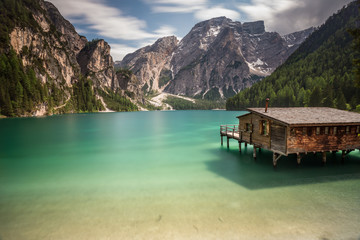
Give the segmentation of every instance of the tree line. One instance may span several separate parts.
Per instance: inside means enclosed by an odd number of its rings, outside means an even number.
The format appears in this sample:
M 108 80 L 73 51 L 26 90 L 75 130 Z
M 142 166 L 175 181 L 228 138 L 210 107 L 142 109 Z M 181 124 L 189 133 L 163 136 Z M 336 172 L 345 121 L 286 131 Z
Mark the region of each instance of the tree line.
M 273 107 L 299 107 L 303 106 L 316 107 L 335 107 L 341 109 L 353 110 L 360 109 L 360 89 L 355 87 L 357 79 L 354 72 L 353 60 L 356 58 L 356 54 L 353 43 L 354 38 L 349 32 L 350 29 L 356 29 L 358 16 L 359 16 L 356 3 L 354 2 L 327 20 L 327 22 L 311 35 L 288 60 L 268 77 L 249 88 L 228 99 L 226 105 L 227 110 L 233 110 L 244 109 L 248 107 L 260 107 L 264 106 L 265 99 L 269 97 Z

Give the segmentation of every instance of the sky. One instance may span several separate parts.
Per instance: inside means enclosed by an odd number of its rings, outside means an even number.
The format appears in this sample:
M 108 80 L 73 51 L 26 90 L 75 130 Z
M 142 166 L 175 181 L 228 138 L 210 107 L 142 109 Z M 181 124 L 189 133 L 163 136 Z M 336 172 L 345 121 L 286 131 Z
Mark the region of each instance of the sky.
M 305 29 L 313 26 L 317 27 L 324 23 L 327 18 L 353 0 L 225 0 L 221 1 L 217 0 L 48 0 L 57 7 L 62 15 L 74 25 L 78 34 L 86 36 L 89 41 L 96 38 L 103 39 L 109 43 L 114 61 L 121 60 L 126 54 L 131 53 L 142 47 L 153 44 L 159 38 L 167 36 L 175 36 L 180 40 L 187 34 L 196 23 L 216 17 L 225 16 L 235 21 L 246 22 L 264 20 L 266 31 L 276 31 L 282 35 Z

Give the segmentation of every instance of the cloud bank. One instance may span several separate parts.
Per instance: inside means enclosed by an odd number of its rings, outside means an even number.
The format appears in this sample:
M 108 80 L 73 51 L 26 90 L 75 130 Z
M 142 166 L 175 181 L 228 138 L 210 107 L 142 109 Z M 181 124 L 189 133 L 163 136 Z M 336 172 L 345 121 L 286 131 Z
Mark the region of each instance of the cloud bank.
M 118 60 L 122 59 L 125 54 L 132 52 L 141 47 L 154 43 L 158 38 L 166 36 L 175 35 L 178 29 L 166 23 L 166 19 L 174 15 L 178 14 L 188 18 L 189 15 L 193 17 L 194 25 L 199 21 L 207 20 L 211 18 L 223 16 L 239 21 L 250 21 L 265 20 L 266 31 L 275 31 L 281 34 L 285 34 L 305 29 L 314 26 L 320 26 L 333 13 L 352 0 L 249 0 L 225 0 L 221 1 L 205 0 L 139 0 L 141 5 L 147 9 L 146 16 L 140 15 L 136 17 L 127 14 L 120 9 L 109 5 L 109 0 L 49 0 L 58 8 L 62 15 L 76 25 L 79 33 L 86 34 L 94 34 L 106 38 L 111 43 L 113 59 Z M 148 23 L 142 19 L 152 19 L 152 15 L 156 20 L 151 24 L 159 22 L 157 29 L 149 30 Z M 163 16 L 165 21 L 159 21 Z M 182 26 L 175 26 L 180 29 Z
M 295 1 L 291 0 L 274 0 L 270 1 L 266 0 L 251 0 L 251 2 L 247 4 L 240 4 L 236 7 L 248 16 L 249 20 L 264 20 L 266 25 L 267 31 L 275 31 L 281 34 L 285 34 L 308 28 L 312 26 L 318 26 L 325 22 L 327 18 L 343 6 L 352 1 L 353 0 L 299 0 Z
M 202 21 L 210 19 L 216 17 L 225 16 L 234 20 L 239 19 L 240 17 L 240 13 L 234 10 L 226 8 L 222 5 L 212 6 L 208 0 L 144 0 L 144 2 L 151 6 L 153 13 L 193 13 L 195 19 Z
M 97 33 L 103 36 L 115 39 L 130 40 L 140 40 L 148 38 L 156 39 L 156 38 L 160 37 L 159 33 L 164 34 L 173 35 L 175 29 L 165 26 L 161 26 L 159 30 L 155 31 L 154 33 L 146 31 L 147 26 L 146 22 L 135 17 L 127 16 L 120 10 L 116 8 L 107 6 L 100 0 L 50 0 L 60 11 L 65 16 L 63 17 L 70 19 L 74 23 L 86 23 L 92 29 L 97 31 Z
M 119 40 L 144 42 L 144 40 L 148 40 L 145 42 L 154 42 L 159 38 L 164 36 L 175 35 L 176 29 L 173 27 L 165 25 L 160 26 L 160 28 L 152 32 L 146 30 L 147 26 L 146 22 L 135 17 L 126 15 L 119 9 L 108 6 L 101 0 L 50 0 L 59 10 L 64 17 L 73 23 L 84 24 L 90 29 L 95 30 L 95 32 L 103 37 Z M 111 44 L 113 57 L 116 60 L 122 59 L 125 54 L 137 49 L 124 44 Z M 80 32 L 84 34 L 86 30 L 80 28 Z M 138 47 L 143 47 L 143 45 L 137 43 Z

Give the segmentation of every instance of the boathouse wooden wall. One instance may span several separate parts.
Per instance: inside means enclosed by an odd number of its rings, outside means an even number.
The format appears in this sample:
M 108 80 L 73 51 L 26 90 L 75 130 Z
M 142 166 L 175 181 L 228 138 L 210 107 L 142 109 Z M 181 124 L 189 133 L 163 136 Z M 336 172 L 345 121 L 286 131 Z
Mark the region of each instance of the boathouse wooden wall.
M 262 147 L 260 148 L 270 149 L 270 121 L 267 119 L 255 114 L 251 113 L 243 116 L 238 117 L 239 119 L 239 127 L 243 132 L 243 140 L 252 144 L 255 144 L 256 147 Z M 261 134 L 261 126 L 260 128 L 261 121 L 267 121 L 267 131 L 266 129 L 267 134 L 265 135 Z M 247 123 L 252 124 L 251 127 L 251 131 L 249 132 L 245 130 L 247 130 L 246 125 Z
M 271 141 L 270 139 L 271 146 L 271 150 L 282 153 L 282 154 L 286 154 L 287 150 L 287 126 L 285 126 L 281 124 L 275 123 L 277 122 L 272 121 L 270 131 Z
M 246 142 L 248 143 L 252 143 L 251 135 L 252 135 L 253 128 L 251 127 L 249 132 L 247 129 L 247 125 L 245 124 L 251 124 L 252 122 L 252 114 L 248 114 L 238 117 L 239 119 L 239 129 L 241 133 L 241 140 Z
M 314 125 L 295 127 L 287 125 L 273 119 L 270 119 L 254 113 L 250 113 L 239 117 L 239 129 L 242 137 L 241 140 L 249 143 L 261 148 L 267 149 L 285 155 L 296 153 L 317 152 L 321 152 L 343 150 L 360 149 L 360 125 Z M 263 121 L 267 121 L 267 134 L 265 135 L 261 134 L 261 121 Z M 252 124 L 249 132 L 247 128 L 247 124 Z M 336 131 L 334 134 L 334 130 L 336 126 Z
M 326 126 L 328 129 L 326 134 L 325 130 L 325 126 L 315 126 L 299 127 L 294 127 L 290 128 L 289 135 L 287 139 L 287 147 L 288 145 L 287 154 L 295 153 L 310 152 L 335 151 L 337 150 L 360 149 L 360 137 L 358 136 L 359 126 L 348 126 Z M 336 127 L 336 133 L 334 133 L 334 127 Z M 349 128 L 347 133 L 345 128 Z M 317 127 L 321 128 L 317 130 Z

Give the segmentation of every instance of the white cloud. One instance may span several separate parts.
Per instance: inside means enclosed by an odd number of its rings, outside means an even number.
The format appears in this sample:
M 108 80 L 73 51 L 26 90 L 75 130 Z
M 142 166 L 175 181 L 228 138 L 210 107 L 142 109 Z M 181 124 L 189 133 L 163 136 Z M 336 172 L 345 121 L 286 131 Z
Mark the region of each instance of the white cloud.
M 151 5 L 152 11 L 155 13 L 186 13 L 193 12 L 197 10 L 202 9 L 207 4 L 207 0 L 144 0 L 147 4 Z
M 151 38 L 157 38 L 158 34 L 146 31 L 146 22 L 131 16 L 126 16 L 119 9 L 107 6 L 100 0 L 51 0 L 65 17 L 71 20 L 71 22 L 84 23 L 89 25 L 89 28 L 96 30 L 99 35 L 115 39 L 130 40 L 137 40 Z M 161 27 L 158 31 L 162 31 Z
M 164 25 L 159 28 L 160 29 L 155 30 L 155 32 L 158 36 L 160 39 L 160 37 L 169 36 L 175 35 L 176 29 L 171 26 L 165 25 Z
M 124 44 L 110 43 L 112 44 L 108 44 L 111 46 L 111 56 L 112 56 L 114 61 L 118 61 L 123 59 L 123 57 L 129 53 L 135 52 L 138 48 L 128 46 Z
M 232 10 L 224 8 L 221 6 L 214 6 L 216 7 L 202 9 L 198 11 L 195 12 L 195 18 L 199 20 L 207 20 L 216 17 L 224 16 L 229 18 L 233 20 L 239 19 L 240 17 L 240 16 L 239 12 Z
M 153 12 L 156 13 L 190 13 L 195 11 L 199 9 L 201 9 L 201 7 L 197 6 L 153 6 L 152 9 Z
M 216 17 L 225 16 L 232 19 L 240 19 L 240 13 L 234 10 L 228 9 L 220 5 L 216 6 L 212 6 L 207 0 L 180 0 L 182 1 L 176 0 L 143 0 L 150 5 L 153 12 L 156 13 L 193 13 L 195 18 L 198 20 L 207 20 Z
M 282 34 L 285 34 L 308 28 L 312 26 L 318 26 L 325 22 L 327 18 L 347 3 L 351 2 L 353 0 L 339 0 L 335 1 L 323 0 L 299 0 L 295 1 L 291 0 L 253 0 L 248 4 L 242 4 L 238 6 L 238 9 L 246 14 L 251 21 L 260 20 L 264 20 L 268 31 L 276 31 Z
M 207 3 L 207 0 L 145 0 L 150 3 L 161 4 L 165 4 L 182 5 L 186 5 L 190 6 L 194 5 L 205 4 Z

